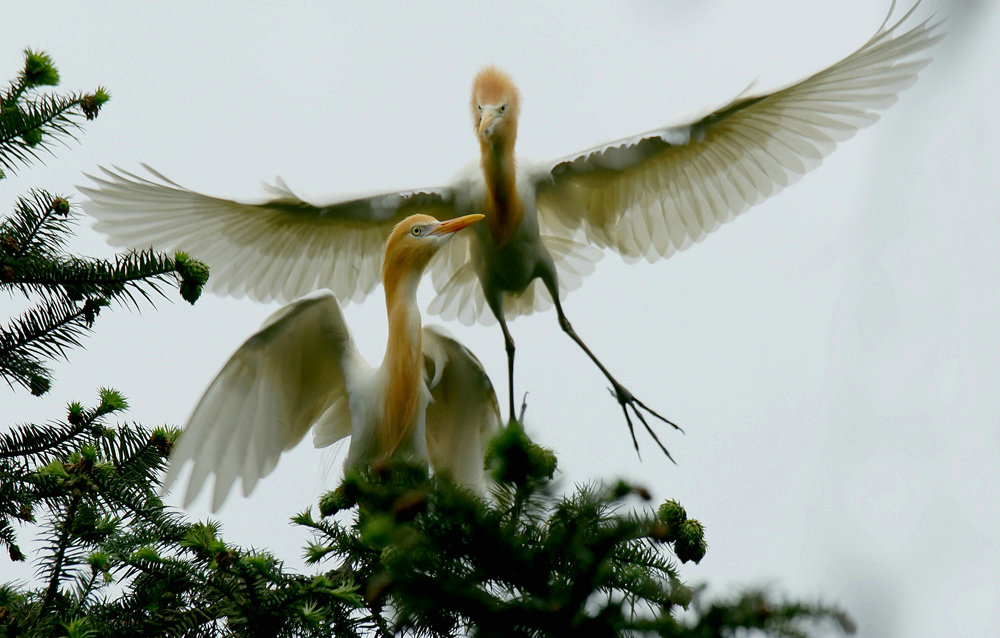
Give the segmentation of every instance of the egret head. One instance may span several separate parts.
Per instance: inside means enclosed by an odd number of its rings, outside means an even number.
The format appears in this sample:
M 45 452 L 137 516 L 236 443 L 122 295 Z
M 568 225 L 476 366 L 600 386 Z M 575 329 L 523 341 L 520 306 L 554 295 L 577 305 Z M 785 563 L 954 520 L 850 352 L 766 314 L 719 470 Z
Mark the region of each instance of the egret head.
M 459 230 L 484 218 L 482 214 L 467 215 L 442 222 L 427 214 L 415 214 L 398 223 L 391 233 L 387 242 L 383 264 L 383 281 L 397 280 L 408 275 L 415 276 L 418 280 L 429 261 L 441 246 Z
M 512 144 L 516 137 L 519 108 L 519 93 L 509 76 L 495 67 L 486 67 L 477 74 L 473 84 L 471 107 L 475 129 L 481 142 L 507 141 Z

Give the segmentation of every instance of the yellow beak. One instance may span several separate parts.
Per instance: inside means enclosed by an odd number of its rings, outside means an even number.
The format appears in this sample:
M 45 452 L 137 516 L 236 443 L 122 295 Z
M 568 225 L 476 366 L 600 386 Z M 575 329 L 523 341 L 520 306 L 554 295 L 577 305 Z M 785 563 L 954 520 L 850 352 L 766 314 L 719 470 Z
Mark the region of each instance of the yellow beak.
M 478 132 L 481 137 L 497 118 L 497 114 L 495 110 L 490 109 L 488 110 L 484 110 L 481 117 Z
M 484 219 L 485 215 L 481 214 L 471 214 L 442 222 L 431 234 L 446 234 L 455 232 L 472 224 Z

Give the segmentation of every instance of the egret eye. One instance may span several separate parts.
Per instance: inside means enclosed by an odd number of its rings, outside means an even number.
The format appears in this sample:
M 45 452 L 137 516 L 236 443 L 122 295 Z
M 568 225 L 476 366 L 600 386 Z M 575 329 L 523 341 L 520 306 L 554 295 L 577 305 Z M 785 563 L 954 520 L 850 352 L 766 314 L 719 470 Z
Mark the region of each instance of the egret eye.
M 504 113 L 508 105 L 504 104 L 499 107 L 498 112 L 502 114 L 503 113 Z
M 477 105 L 477 108 L 480 113 L 482 112 L 483 107 L 481 105 Z
M 422 228 L 418 226 L 415 226 L 411 228 L 411 234 L 414 236 L 418 237 L 422 235 Z

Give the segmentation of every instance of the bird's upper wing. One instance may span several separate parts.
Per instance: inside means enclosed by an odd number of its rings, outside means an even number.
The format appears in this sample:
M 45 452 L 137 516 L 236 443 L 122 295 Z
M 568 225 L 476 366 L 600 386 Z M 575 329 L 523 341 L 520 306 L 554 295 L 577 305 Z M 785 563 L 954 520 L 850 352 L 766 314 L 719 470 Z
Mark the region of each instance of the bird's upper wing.
M 365 366 L 352 341 L 336 298 L 327 290 L 321 290 L 287 305 L 276 312 L 233 354 L 202 396 L 172 451 L 164 489 L 171 485 L 188 459 L 194 462 L 184 501 L 185 507 L 200 492 L 208 475 L 215 474 L 212 510 L 219 508 L 237 478 L 242 478 L 244 496 L 250 493 L 258 479 L 272 472 L 281 453 L 297 444 L 314 424 L 330 441 L 350 434 L 350 415 L 345 381 L 358 373 L 358 366 Z
M 438 326 L 424 326 L 422 342 L 427 382 L 432 399 L 427 408 L 425 421 L 428 450 L 431 465 L 436 473 L 448 473 L 457 482 L 467 486 L 480 494 L 485 494 L 484 454 L 487 443 L 501 428 L 499 406 L 491 383 L 479 360 L 467 349 Z
M 930 60 L 919 55 L 941 36 L 927 20 L 902 33 L 901 27 L 917 5 L 890 27 L 887 20 L 869 41 L 848 57 L 800 82 L 773 93 L 739 99 L 692 124 L 662 129 L 600 146 L 540 167 L 535 173 L 539 220 L 572 236 L 580 231 L 596 245 L 613 249 L 629 260 L 666 258 L 691 244 L 759 201 L 775 193 L 815 166 L 840 142 L 879 118 L 876 112 L 892 104 L 900 91 L 915 81 L 917 72 Z
M 388 192 L 315 206 L 300 199 L 280 179 L 276 186 L 264 185 L 274 198 L 258 203 L 243 203 L 193 192 L 146 166 L 152 176 L 147 178 L 119 169 L 102 169 L 103 177 L 88 176 L 95 186 L 79 187 L 89 198 L 83 209 L 97 220 L 95 229 L 106 234 L 111 244 L 128 247 L 150 247 L 163 251 L 183 250 L 207 263 L 213 272 L 209 284 L 215 292 L 258 299 L 287 301 L 321 288 L 329 288 L 343 301 L 359 301 L 378 284 L 386 239 L 395 224 L 418 210 L 444 220 L 455 216 L 452 191 L 446 187 L 412 191 Z

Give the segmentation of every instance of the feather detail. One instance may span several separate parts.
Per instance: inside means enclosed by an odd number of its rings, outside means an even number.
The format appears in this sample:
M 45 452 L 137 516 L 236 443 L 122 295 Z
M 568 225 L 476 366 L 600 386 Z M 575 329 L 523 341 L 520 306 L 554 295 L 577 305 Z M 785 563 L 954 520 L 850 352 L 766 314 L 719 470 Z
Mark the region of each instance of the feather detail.
M 927 49 L 942 37 L 938 22 L 924 21 L 902 30 L 918 3 L 891 25 L 888 19 L 870 40 L 849 56 L 801 81 L 767 94 L 740 97 L 697 121 L 614 141 L 533 168 L 531 181 L 537 187 L 536 205 L 540 226 L 549 227 L 554 234 L 576 239 L 581 233 L 591 244 L 618 252 L 627 262 L 667 258 L 699 241 L 752 206 L 777 193 L 813 169 L 841 142 L 877 120 L 880 112 L 896 101 L 897 94 L 915 81 L 918 72 L 928 63 Z

